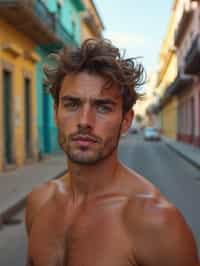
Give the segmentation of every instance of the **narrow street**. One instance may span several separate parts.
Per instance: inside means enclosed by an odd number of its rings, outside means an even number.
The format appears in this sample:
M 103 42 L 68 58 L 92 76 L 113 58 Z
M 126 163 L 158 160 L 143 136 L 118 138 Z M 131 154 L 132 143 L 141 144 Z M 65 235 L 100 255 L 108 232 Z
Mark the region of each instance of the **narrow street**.
M 190 224 L 197 240 L 199 249 L 200 251 L 200 230 L 199 226 L 200 222 L 200 215 L 198 211 L 198 204 L 200 201 L 200 195 L 199 191 L 200 187 L 200 175 L 199 171 L 184 160 L 166 146 L 162 141 L 158 142 L 144 142 L 142 135 L 129 135 L 121 139 L 121 143 L 119 149 L 119 157 L 124 163 L 146 177 L 160 189 L 162 193 L 180 209 L 185 217 L 186 221 Z M 27 249 L 26 244 L 26 236 L 23 218 L 24 218 L 24 212 L 22 211 L 12 220 L 10 224 L 6 225 L 0 229 L 0 265 L 5 266 L 13 265 L 18 266 L 25 265 Z

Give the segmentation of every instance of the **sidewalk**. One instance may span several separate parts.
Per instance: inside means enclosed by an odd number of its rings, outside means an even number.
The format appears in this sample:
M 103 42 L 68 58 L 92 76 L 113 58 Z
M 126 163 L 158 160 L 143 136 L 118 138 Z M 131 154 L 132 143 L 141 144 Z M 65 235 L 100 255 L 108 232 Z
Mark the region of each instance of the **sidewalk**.
M 200 148 L 197 148 L 191 145 L 183 143 L 184 142 L 179 142 L 168 138 L 164 136 L 162 136 L 162 139 L 166 144 L 169 147 L 181 156 L 186 160 L 193 165 L 198 168 L 200 168 Z
M 64 155 L 60 154 L 47 157 L 43 160 L 39 162 L 36 162 L 32 164 L 21 167 L 11 171 L 0 173 L 0 225 L 7 219 L 14 214 L 24 205 L 27 195 L 34 187 L 39 185 L 62 174 L 66 171 L 67 166 L 66 165 L 66 159 Z

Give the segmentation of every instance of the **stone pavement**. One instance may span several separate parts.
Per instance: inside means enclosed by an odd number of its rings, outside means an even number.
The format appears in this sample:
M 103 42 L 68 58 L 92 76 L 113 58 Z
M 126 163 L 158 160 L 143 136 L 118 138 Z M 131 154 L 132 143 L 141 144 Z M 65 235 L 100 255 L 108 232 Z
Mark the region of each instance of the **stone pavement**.
M 10 171 L 0 173 L 0 224 L 4 222 L 4 221 L 8 219 L 14 214 L 22 207 L 24 206 L 27 196 L 35 186 L 37 186 L 49 180 L 57 177 L 63 174 L 67 168 L 65 155 L 61 154 L 51 156 L 45 157 L 42 161 L 33 163 Z

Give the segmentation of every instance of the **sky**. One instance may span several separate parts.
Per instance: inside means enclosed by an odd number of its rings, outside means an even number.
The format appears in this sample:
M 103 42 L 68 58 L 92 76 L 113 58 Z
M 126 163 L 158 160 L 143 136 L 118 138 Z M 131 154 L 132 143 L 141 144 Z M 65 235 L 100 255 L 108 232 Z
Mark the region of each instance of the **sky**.
M 160 49 L 166 33 L 171 13 L 174 0 L 98 0 L 94 0 L 95 3 L 103 22 L 105 29 L 103 36 L 109 39 L 117 46 L 122 49 L 125 49 L 127 57 L 141 57 L 140 62 L 142 62 L 149 78 L 149 75 L 158 69 Z

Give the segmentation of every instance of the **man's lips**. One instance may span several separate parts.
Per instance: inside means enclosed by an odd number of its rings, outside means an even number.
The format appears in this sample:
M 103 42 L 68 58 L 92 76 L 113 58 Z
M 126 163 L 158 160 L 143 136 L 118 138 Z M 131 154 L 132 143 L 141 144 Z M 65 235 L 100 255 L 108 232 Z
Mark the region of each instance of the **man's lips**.
M 96 143 L 98 141 L 92 137 L 88 136 L 84 136 L 80 135 L 79 136 L 73 137 L 72 140 L 77 142 L 78 144 L 83 145 L 87 145 L 92 143 Z

